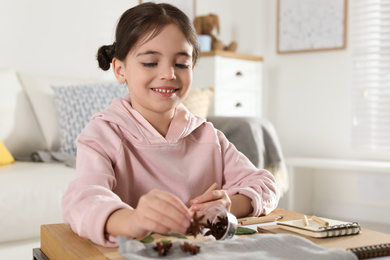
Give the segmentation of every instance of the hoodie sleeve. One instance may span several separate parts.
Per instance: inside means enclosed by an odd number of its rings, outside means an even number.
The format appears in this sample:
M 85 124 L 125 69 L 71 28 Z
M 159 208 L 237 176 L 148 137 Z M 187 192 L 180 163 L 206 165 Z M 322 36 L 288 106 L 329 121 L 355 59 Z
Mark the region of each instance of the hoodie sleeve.
M 73 231 L 83 237 L 90 239 L 95 243 L 103 246 L 110 247 L 117 246 L 115 237 L 105 234 L 105 225 L 108 218 L 114 211 L 124 208 L 131 208 L 128 204 L 124 203 L 112 190 L 116 185 L 116 180 L 114 171 L 115 163 L 108 155 L 109 152 L 121 153 L 121 141 L 119 137 L 110 131 L 108 126 L 99 128 L 94 128 L 92 132 L 88 125 L 77 140 L 77 172 L 76 179 L 70 183 L 62 199 L 62 209 L 64 222 L 70 225 Z M 102 146 L 102 136 L 111 142 L 104 142 L 105 146 Z
M 249 197 L 252 201 L 253 212 L 250 214 L 253 216 L 267 215 L 276 208 L 280 198 L 279 192 L 277 188 L 274 176 L 266 170 L 256 168 L 245 155 L 238 151 L 232 143 L 230 143 L 221 131 L 217 130 L 217 135 L 221 146 L 221 150 L 224 162 L 224 172 L 225 182 L 222 188 L 227 190 L 229 196 L 236 194 L 241 194 Z

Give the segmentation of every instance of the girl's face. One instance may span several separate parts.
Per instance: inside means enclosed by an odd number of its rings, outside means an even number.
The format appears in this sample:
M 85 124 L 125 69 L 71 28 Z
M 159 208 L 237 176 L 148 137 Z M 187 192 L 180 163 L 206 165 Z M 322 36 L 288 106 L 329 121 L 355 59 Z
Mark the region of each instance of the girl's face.
M 192 80 L 192 55 L 193 47 L 187 40 L 184 35 L 177 26 L 173 24 L 168 24 L 157 36 L 141 45 L 136 45 L 128 54 L 125 61 L 113 60 L 113 67 L 115 75 L 120 83 L 127 83 L 131 100 L 132 107 L 145 117 L 165 115 L 172 118 L 176 107 L 181 103 L 188 94 Z

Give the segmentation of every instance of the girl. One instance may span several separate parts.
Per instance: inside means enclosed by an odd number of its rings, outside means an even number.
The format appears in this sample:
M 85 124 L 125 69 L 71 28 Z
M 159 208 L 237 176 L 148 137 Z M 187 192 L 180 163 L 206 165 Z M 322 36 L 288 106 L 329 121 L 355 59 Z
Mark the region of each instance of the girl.
M 126 11 L 119 20 L 116 32 L 116 40 L 112 45 L 100 47 L 97 55 L 100 67 L 107 71 L 111 65 L 116 78 L 121 84 L 127 84 L 129 95 L 114 99 L 111 105 L 102 112 L 96 114 L 77 139 L 77 177 L 69 186 L 63 198 L 63 217 L 76 233 L 104 246 L 116 246 L 116 236 L 121 235 L 136 238 L 142 238 L 151 232 L 164 233 L 174 232 L 185 233 L 193 214 L 188 208 L 192 204 L 194 211 L 202 211 L 210 207 L 222 205 L 238 217 L 249 215 L 257 216 L 271 212 L 277 205 L 279 197 L 273 176 L 265 170 L 259 170 L 227 140 L 225 136 L 202 118 L 192 115 L 181 103 L 189 92 L 192 79 L 192 70 L 198 58 L 199 46 L 196 34 L 188 17 L 178 9 L 168 4 L 144 3 Z M 215 181 L 220 189 L 201 195 Z

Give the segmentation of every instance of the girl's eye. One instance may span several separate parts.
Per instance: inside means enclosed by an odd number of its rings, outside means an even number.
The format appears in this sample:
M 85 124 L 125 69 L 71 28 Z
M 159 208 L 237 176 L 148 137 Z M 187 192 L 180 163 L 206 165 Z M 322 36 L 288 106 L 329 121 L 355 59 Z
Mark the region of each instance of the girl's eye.
M 177 67 L 181 69 L 188 69 L 189 67 L 189 65 L 185 64 L 176 64 Z
M 156 63 L 142 63 L 143 66 L 148 67 L 154 67 L 158 64 Z

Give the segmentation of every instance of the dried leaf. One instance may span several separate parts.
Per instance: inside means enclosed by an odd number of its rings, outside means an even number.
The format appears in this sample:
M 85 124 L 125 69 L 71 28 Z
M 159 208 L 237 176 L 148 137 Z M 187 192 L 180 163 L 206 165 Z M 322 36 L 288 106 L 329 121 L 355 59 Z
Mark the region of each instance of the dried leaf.
M 237 227 L 236 233 L 234 234 L 239 235 L 253 234 L 257 232 L 256 231 L 252 229 L 243 227 Z
M 147 236 L 141 240 L 140 241 L 140 242 L 145 243 L 150 243 L 154 241 L 154 239 L 151 234 Z

